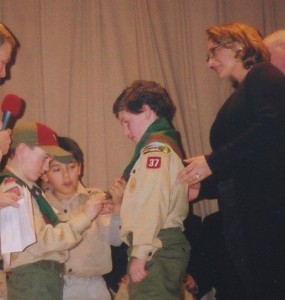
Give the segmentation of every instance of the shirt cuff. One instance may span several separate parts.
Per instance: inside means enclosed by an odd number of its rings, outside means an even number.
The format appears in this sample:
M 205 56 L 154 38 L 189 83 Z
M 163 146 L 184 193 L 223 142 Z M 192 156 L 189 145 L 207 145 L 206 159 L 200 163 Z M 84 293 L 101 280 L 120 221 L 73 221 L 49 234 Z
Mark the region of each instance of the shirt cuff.
M 120 216 L 113 214 L 111 216 L 111 221 L 112 223 L 117 225 L 120 226 L 121 225 L 121 221 Z
M 155 253 L 158 249 L 150 245 L 144 245 L 140 246 L 136 245 L 138 246 L 133 246 L 131 254 L 132 257 L 135 257 L 146 260 L 146 261 L 150 261 Z

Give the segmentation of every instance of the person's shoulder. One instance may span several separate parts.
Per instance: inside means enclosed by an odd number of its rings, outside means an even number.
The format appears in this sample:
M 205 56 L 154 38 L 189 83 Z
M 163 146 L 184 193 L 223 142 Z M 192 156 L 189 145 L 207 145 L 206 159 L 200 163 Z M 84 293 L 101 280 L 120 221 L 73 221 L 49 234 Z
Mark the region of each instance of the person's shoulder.
M 284 74 L 275 66 L 272 63 L 268 62 L 262 62 L 258 63 L 253 66 L 252 67 L 249 72 L 249 75 L 254 76 L 256 76 L 256 74 L 266 74 L 269 78 L 271 75 L 272 74 L 277 74 L 282 77 L 284 77 Z
M 282 89 L 285 83 L 285 75 L 276 67 L 272 64 L 268 62 L 260 62 L 251 67 L 244 81 L 245 86 L 247 86 L 253 91 L 262 89 L 260 90 L 271 88 L 272 85 L 276 86 L 280 85 Z
M 2 191 L 7 192 L 12 192 L 19 196 L 21 195 L 21 187 L 17 182 L 16 178 L 14 177 L 7 177 L 2 181 L 1 186 Z
M 77 194 L 89 195 L 87 196 L 94 194 L 104 192 L 103 190 L 97 187 L 87 187 L 81 182 L 79 182 L 77 188 Z

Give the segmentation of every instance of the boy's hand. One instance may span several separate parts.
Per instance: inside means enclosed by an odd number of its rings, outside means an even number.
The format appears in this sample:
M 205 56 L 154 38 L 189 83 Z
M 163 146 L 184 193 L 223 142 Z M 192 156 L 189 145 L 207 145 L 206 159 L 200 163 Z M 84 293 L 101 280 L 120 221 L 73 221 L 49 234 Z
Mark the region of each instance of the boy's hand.
M 125 285 L 129 284 L 129 275 L 127 274 L 125 275 L 121 278 L 120 283 L 127 284 Z
M 115 178 L 111 186 L 108 191 L 110 194 L 112 198 L 113 208 L 113 213 L 119 215 L 120 211 L 120 209 L 124 193 L 125 188 L 126 186 L 126 182 L 124 178 L 120 177 L 119 178 Z
M 141 281 L 147 277 L 148 273 L 145 269 L 146 260 L 135 257 L 132 257 L 131 260 L 129 268 L 128 273 L 132 282 L 136 283 Z
M 93 194 L 92 194 L 86 202 L 83 207 L 83 211 L 88 217 L 91 221 L 96 218 L 99 213 L 102 213 L 105 204 L 106 205 L 107 204 L 109 200 L 106 200 L 106 197 L 104 192 L 98 192 Z

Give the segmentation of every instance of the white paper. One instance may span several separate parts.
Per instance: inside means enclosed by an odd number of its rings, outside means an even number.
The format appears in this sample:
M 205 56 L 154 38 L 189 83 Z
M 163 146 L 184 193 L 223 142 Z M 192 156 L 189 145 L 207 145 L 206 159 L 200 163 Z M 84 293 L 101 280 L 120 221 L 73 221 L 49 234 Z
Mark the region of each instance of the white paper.
M 7 207 L 0 210 L 1 232 L 1 254 L 16 252 L 22 252 L 26 247 L 36 242 L 36 237 L 34 227 L 31 198 L 31 195 L 27 188 L 24 188 L 24 194 L 23 198 L 18 201 L 19 207 L 17 208 L 11 207 Z

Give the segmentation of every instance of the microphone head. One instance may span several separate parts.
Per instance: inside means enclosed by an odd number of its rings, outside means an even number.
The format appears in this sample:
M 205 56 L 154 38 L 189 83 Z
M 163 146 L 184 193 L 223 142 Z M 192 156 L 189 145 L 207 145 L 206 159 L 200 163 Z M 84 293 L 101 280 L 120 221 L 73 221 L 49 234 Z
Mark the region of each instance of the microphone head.
M 24 100 L 23 100 L 18 96 L 14 94 L 7 94 L 4 98 L 1 106 L 1 110 L 4 114 L 4 112 L 9 112 L 15 117 L 17 117 L 22 111 L 24 107 Z

